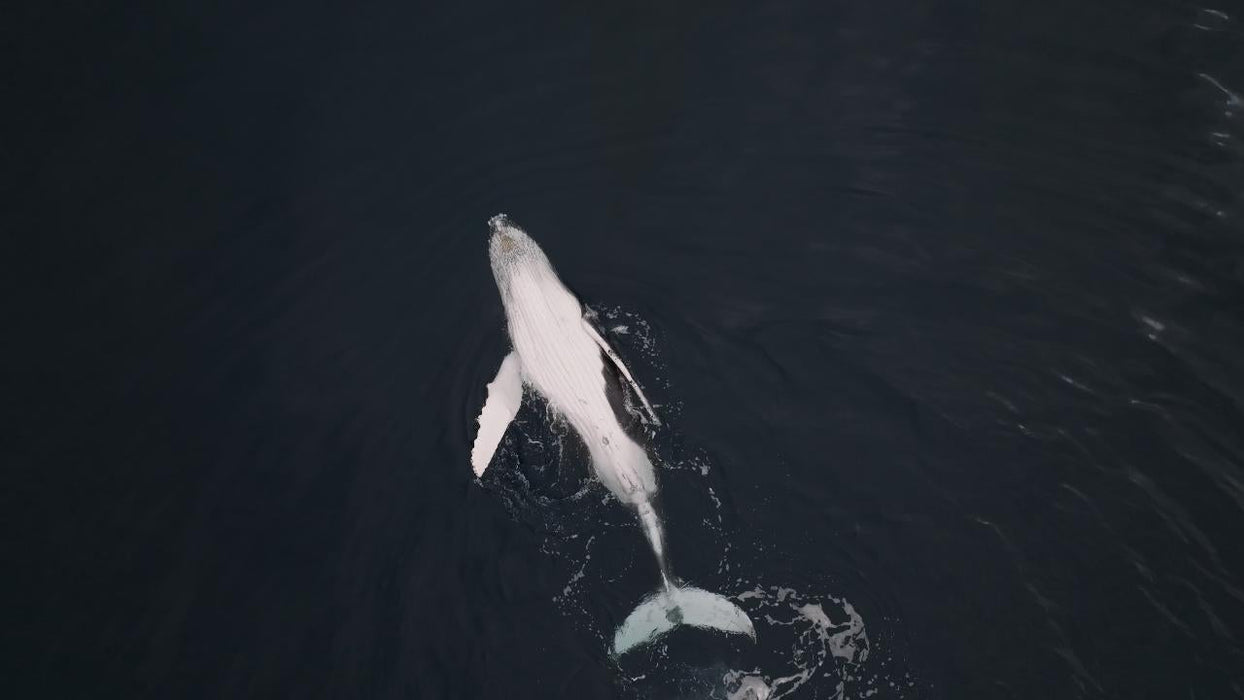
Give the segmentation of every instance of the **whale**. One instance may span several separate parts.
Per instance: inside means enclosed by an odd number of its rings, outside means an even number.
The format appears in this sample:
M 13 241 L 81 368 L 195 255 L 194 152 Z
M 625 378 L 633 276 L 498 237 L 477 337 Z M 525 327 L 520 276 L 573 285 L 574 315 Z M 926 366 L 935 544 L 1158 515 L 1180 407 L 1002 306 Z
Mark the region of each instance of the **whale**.
M 505 214 L 499 214 L 489 219 L 489 260 L 504 309 L 511 349 L 501 362 L 495 378 L 489 382 L 471 451 L 471 465 L 477 481 L 484 476 L 504 435 L 516 415 L 525 392 L 539 397 L 586 445 L 594 475 L 614 497 L 633 510 L 656 559 L 661 581 L 656 590 L 643 599 L 616 629 L 610 654 L 618 656 L 655 640 L 680 625 L 757 638 L 755 628 L 746 613 L 724 596 L 684 583 L 673 574 L 667 557 L 663 524 L 657 509 L 658 484 L 650 451 L 623 424 L 639 424 L 653 431 L 662 423 L 632 372 L 593 324 L 593 316 L 561 281 L 541 247 Z

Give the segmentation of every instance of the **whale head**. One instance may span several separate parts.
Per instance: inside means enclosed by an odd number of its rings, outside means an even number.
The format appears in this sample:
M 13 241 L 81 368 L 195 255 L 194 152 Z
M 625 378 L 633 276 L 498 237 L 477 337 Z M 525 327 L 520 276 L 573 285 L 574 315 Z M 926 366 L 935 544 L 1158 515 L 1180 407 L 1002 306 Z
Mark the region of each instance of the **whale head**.
M 489 219 L 488 223 L 490 231 L 490 256 L 494 263 L 501 259 L 513 258 L 530 249 L 538 250 L 538 246 L 526 233 L 505 214 L 501 213 L 496 215 Z
M 515 274 L 524 271 L 551 271 L 548 259 L 537 243 L 505 214 L 497 214 L 488 221 L 490 231 L 489 250 L 491 265 L 498 286 L 504 294 Z

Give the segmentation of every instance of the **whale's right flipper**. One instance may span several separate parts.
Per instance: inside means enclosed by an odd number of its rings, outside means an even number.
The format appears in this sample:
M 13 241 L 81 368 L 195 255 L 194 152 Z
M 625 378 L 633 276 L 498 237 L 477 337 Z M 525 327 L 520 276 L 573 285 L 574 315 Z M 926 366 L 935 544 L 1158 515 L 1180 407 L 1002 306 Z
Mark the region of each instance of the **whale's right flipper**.
M 653 641 L 679 624 L 718 630 L 722 632 L 744 634 L 755 640 L 755 630 L 748 615 L 723 596 L 701 589 L 690 587 L 670 587 L 660 590 L 641 603 L 626 619 L 615 633 L 613 655 L 620 655 L 636 647 Z
M 641 403 L 643 410 L 642 419 L 644 423 L 657 426 L 661 425 L 660 421 L 648 400 L 639 385 L 620 357 L 607 342 L 593 324 L 590 317 L 585 316 L 582 320 L 582 325 L 604 353 L 611 361 L 622 376 L 626 380 Z
M 487 397 L 478 419 L 478 431 L 472 448 L 471 459 L 473 470 L 477 477 L 481 477 L 488 466 L 508 426 L 519 410 L 523 391 L 520 362 L 515 352 L 511 351 L 503 360 L 494 380 L 487 385 Z

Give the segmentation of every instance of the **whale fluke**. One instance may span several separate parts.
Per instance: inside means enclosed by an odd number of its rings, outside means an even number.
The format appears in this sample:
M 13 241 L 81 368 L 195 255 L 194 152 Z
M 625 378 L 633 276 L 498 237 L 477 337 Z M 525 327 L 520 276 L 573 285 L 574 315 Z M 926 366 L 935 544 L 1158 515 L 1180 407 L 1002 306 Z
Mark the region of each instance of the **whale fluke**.
M 636 647 L 653 641 L 680 624 L 730 633 L 744 634 L 755 640 L 755 630 L 749 617 L 736 605 L 725 597 L 699 588 L 673 586 L 659 590 L 641 603 L 626 619 L 615 633 L 612 653 L 617 657 Z

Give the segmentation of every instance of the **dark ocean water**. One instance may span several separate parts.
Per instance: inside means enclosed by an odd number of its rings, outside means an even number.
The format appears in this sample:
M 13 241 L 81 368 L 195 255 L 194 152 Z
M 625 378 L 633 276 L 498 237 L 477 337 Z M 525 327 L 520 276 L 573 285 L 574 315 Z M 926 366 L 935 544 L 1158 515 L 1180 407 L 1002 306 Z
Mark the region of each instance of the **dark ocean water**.
M 723 697 L 745 673 L 774 679 L 807 670 L 792 698 L 1234 698 L 1244 687 L 1244 7 L 1182 2 L 1003 2 L 766 3 L 721 10 L 670 3 L 538 7 L 394 3 L 39 6 L 11 13 L 5 169 L 5 475 L 9 698 L 520 698 Z M 482 483 L 468 465 L 474 418 L 509 340 L 487 259 L 487 218 L 502 210 L 526 227 L 582 301 L 598 312 L 667 422 L 655 439 L 674 569 L 690 581 L 741 599 L 758 624 L 757 646 L 689 631 L 616 662 L 606 653 L 614 625 L 655 585 L 656 567 L 630 515 L 590 482 L 582 450 L 529 402 Z M 852 659 L 836 657 L 792 615 L 796 606 L 819 604 L 835 626 L 862 620 Z

